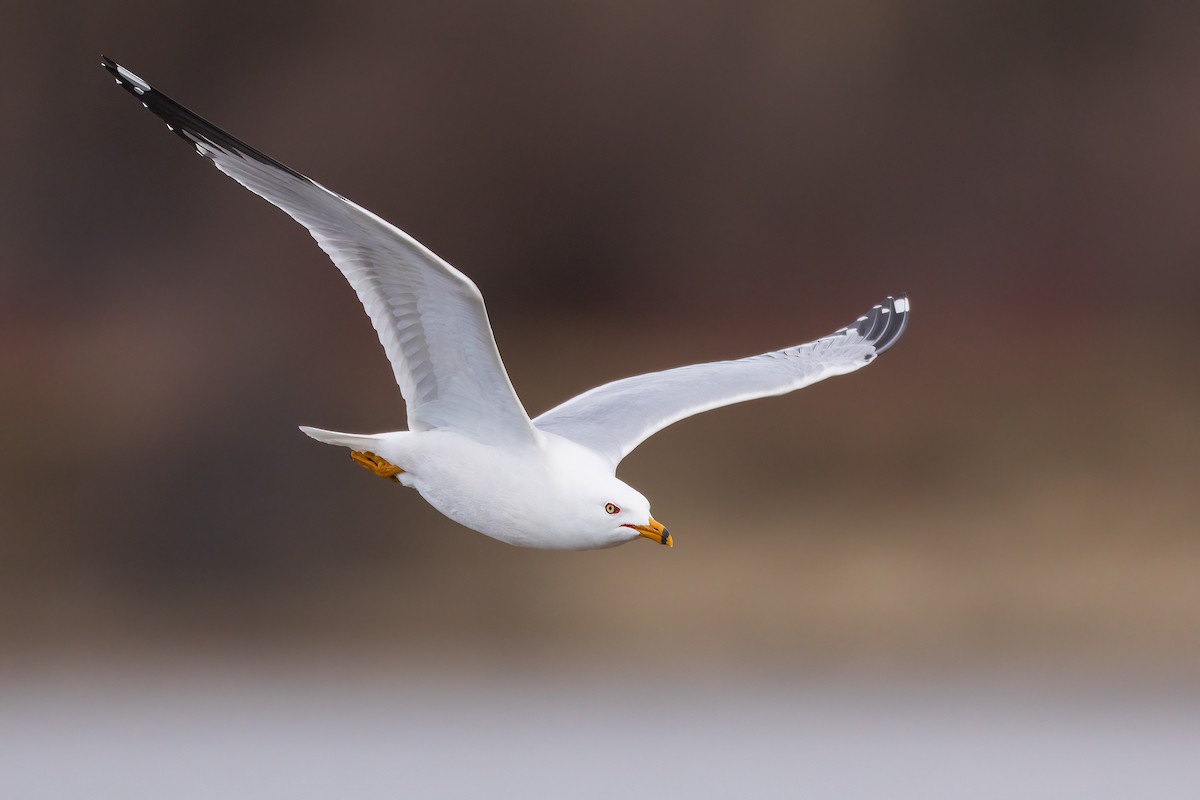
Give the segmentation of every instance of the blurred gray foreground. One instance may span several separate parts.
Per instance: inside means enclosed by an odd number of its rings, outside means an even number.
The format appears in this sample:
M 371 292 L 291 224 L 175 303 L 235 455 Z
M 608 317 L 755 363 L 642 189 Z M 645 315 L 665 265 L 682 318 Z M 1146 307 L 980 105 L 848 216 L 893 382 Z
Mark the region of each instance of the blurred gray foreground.
M 747 682 L 658 674 L 558 675 L 532 670 L 485 675 L 467 669 L 347 676 L 345 668 L 289 667 L 281 662 L 194 672 L 172 671 L 8 675 L 0 685 L 0 796 L 11 798 L 158 798 L 609 797 L 1012 798 L 1193 798 L 1200 795 L 1200 694 L 1194 692 L 1008 679 L 866 682 L 747 677 Z

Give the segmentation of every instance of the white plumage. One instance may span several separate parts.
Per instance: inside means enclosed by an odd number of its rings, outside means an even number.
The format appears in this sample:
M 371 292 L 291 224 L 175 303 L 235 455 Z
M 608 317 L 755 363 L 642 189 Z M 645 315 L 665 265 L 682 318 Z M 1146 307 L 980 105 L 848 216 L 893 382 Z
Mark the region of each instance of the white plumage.
M 463 525 L 510 544 L 545 548 L 584 549 L 611 546 L 642 537 L 672 545 L 670 533 L 651 517 L 647 499 L 614 476 L 618 462 L 651 434 L 685 417 L 733 403 L 793 391 L 823 379 L 860 369 L 893 344 L 907 325 L 909 305 L 904 295 L 889 298 L 847 327 L 815 341 L 743 359 L 694 365 L 615 381 L 581 394 L 531 421 L 508 378 L 495 343 L 480 292 L 468 278 L 394 225 L 248 146 L 177 103 L 107 57 L 101 61 L 118 82 L 228 176 L 285 211 L 307 229 L 352 285 L 378 334 L 407 407 L 408 431 L 378 434 L 350 434 L 305 427 L 301 430 L 319 441 L 351 448 L 362 465 L 415 489 L 439 511 Z

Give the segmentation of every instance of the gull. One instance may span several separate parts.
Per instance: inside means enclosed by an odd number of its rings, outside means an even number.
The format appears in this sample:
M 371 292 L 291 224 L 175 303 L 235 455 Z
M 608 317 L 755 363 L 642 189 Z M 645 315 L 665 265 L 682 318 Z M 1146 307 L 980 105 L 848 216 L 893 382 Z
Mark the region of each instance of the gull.
M 614 474 L 621 460 L 650 435 L 684 418 L 733 403 L 791 392 L 826 378 L 861 369 L 894 344 L 906 328 L 910 308 L 905 294 L 891 295 L 848 326 L 814 341 L 746 358 L 686 366 L 618 380 L 587 391 L 531 420 L 506 374 L 478 287 L 463 274 L 404 232 L 369 211 L 251 147 L 176 102 L 121 65 L 103 56 L 101 65 L 131 94 L 223 173 L 276 206 L 304 226 L 352 286 L 378 334 L 407 408 L 407 431 L 357 434 L 300 426 L 314 440 L 350 449 L 354 461 L 374 474 L 413 489 L 442 514 L 461 525 L 512 545 L 549 549 L 599 549 L 643 538 L 672 548 L 674 538 L 651 514 L 649 500 Z

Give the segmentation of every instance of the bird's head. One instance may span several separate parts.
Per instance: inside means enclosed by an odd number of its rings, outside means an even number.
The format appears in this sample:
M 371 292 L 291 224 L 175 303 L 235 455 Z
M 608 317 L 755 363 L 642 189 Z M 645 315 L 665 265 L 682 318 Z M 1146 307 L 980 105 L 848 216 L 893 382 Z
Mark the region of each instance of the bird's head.
M 638 538 L 645 538 L 662 545 L 673 547 L 673 541 L 667 529 L 650 515 L 650 503 L 642 494 L 613 476 L 605 482 L 602 489 L 590 497 L 585 512 L 592 526 L 598 529 L 604 529 L 615 544 L 631 541 Z
M 542 497 L 544 510 L 552 513 L 561 546 L 573 549 L 587 549 L 611 547 L 642 538 L 673 548 L 673 540 L 665 527 L 651 516 L 649 502 L 646 497 L 614 475 L 612 463 L 586 448 L 555 435 L 547 435 L 544 440 L 549 463 L 547 491 Z

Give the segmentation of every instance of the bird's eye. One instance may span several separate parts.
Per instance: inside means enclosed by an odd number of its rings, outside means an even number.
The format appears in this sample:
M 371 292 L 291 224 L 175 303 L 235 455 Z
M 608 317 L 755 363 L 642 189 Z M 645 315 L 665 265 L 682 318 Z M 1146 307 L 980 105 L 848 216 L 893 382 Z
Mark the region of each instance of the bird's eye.
M 620 508 L 612 503 L 610 502 L 605 505 L 605 510 L 608 514 L 612 515 L 616 514 L 620 512 Z

